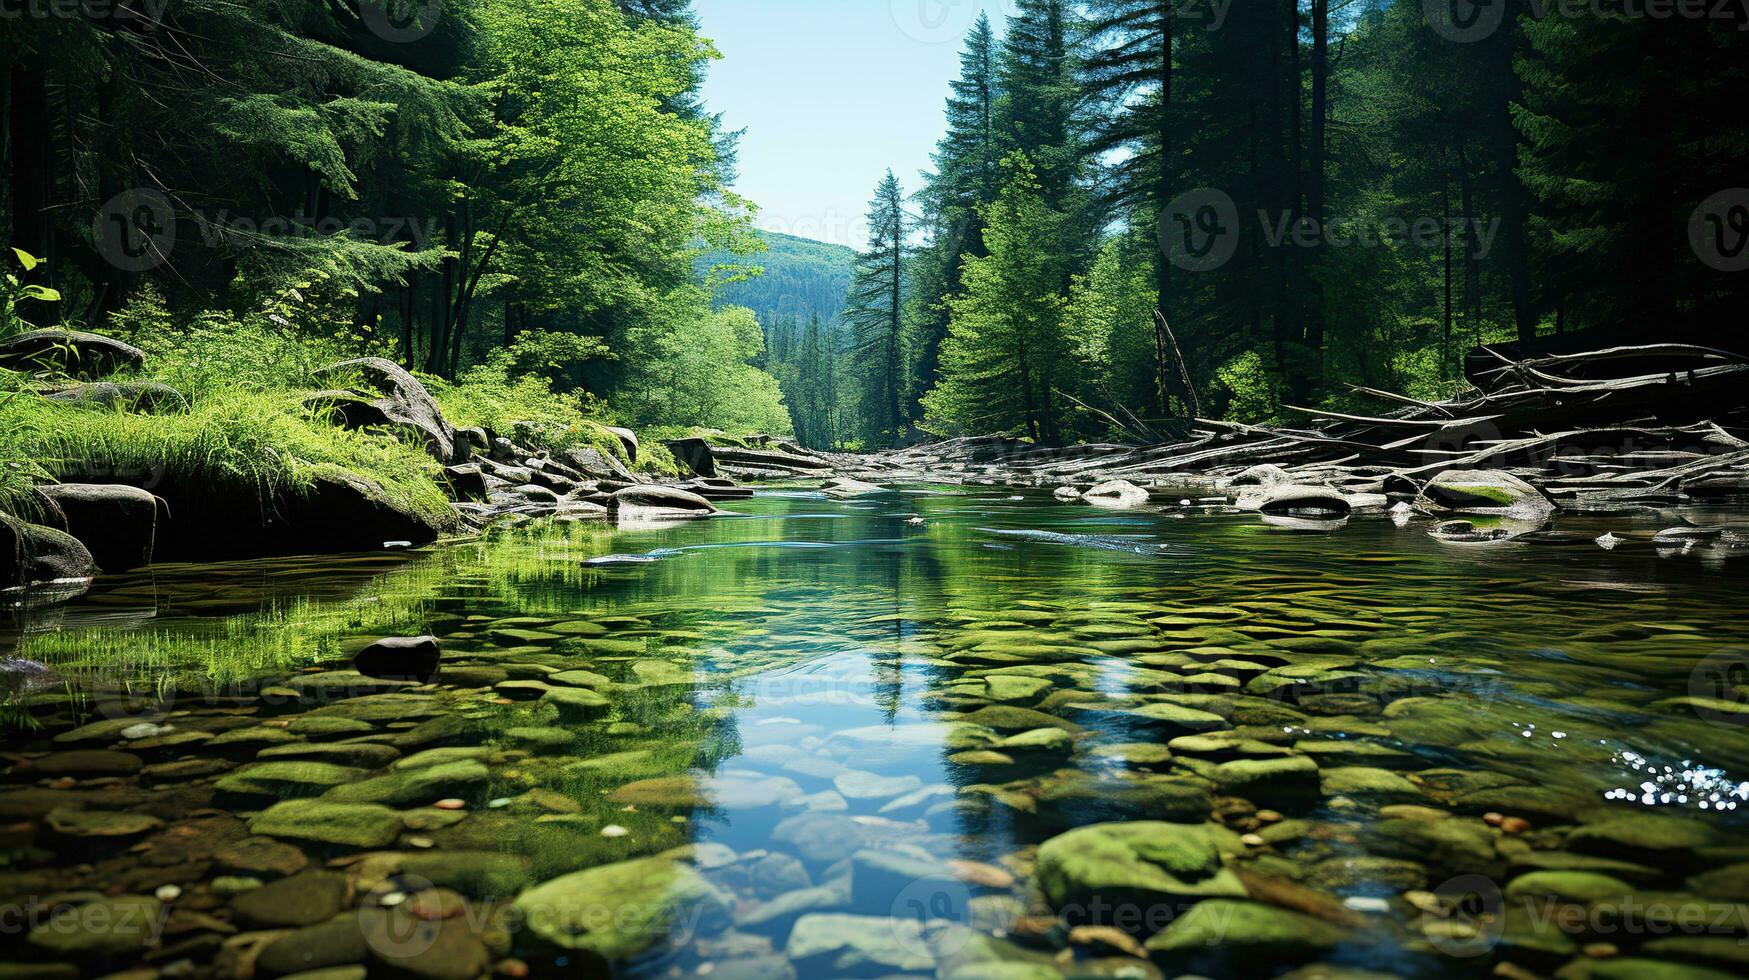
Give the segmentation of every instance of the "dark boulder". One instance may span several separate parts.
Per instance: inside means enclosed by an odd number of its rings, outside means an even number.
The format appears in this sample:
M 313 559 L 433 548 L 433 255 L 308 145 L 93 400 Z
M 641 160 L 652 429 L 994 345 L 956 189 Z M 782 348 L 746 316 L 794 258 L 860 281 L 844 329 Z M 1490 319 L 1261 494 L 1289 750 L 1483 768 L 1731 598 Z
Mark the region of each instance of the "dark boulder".
M 467 441 L 458 442 L 455 429 L 445 420 L 438 405 L 421 383 L 403 368 L 386 359 L 373 357 L 344 361 L 322 369 L 317 376 L 342 375 L 357 372 L 382 396 L 368 401 L 395 424 L 410 428 L 418 433 L 433 456 L 444 464 L 464 463 L 469 450 Z
M 620 440 L 625 449 L 627 459 L 636 463 L 640 445 L 638 437 L 631 429 L 617 426 L 604 426 L 605 429 Z
M 482 469 L 477 464 L 465 464 L 446 467 L 444 472 L 451 498 L 458 501 L 485 501 L 491 492 Z
M 143 351 L 122 341 L 87 332 L 51 328 L 25 332 L 0 342 L 0 366 L 17 370 L 51 369 L 73 376 L 100 377 L 123 370 L 136 370 L 143 366 L 145 356 Z
M 146 414 L 171 414 L 185 412 L 190 408 L 187 398 L 174 388 L 156 382 L 92 382 L 72 386 L 45 393 L 43 397 L 48 401 L 82 407 L 99 408 Z
M 438 674 L 441 657 L 440 645 L 435 637 L 427 635 L 415 637 L 392 637 L 376 641 L 354 655 L 353 668 L 364 676 L 381 679 L 429 681 Z
M 157 499 L 149 492 L 135 487 L 116 484 L 57 484 L 38 487 L 38 492 L 54 504 L 64 519 L 64 528 L 85 545 L 100 568 L 107 573 L 118 573 L 149 565 L 153 561 L 157 523 Z
M 263 502 L 254 487 L 221 486 L 202 480 L 167 476 L 154 482 L 150 488 L 165 502 L 156 540 L 156 561 L 206 561 L 277 556 L 312 555 L 381 550 L 388 542 L 406 542 L 415 546 L 428 544 L 456 524 L 453 513 L 429 517 L 390 495 L 374 481 L 347 471 L 332 469 L 317 473 L 306 490 L 286 490 Z
M 60 530 L 26 522 L 0 513 L 0 589 L 32 584 L 57 582 L 91 578 L 99 570 L 89 551 L 78 539 Z

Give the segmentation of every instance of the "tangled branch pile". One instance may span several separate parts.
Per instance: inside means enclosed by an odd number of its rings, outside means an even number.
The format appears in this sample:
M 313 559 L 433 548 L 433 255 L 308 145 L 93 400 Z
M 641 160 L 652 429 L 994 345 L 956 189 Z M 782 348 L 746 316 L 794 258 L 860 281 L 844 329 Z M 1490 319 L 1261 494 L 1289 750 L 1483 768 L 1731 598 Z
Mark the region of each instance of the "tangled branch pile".
M 1280 466 L 1296 484 L 1324 485 L 1350 492 L 1410 491 L 1445 470 L 1501 469 L 1528 481 L 1571 510 L 1636 502 L 1675 502 L 1688 495 L 1749 491 L 1749 358 L 1712 348 L 1665 343 L 1514 361 L 1484 349 L 1494 363 L 1471 368 L 1472 391 L 1453 399 L 1432 403 L 1369 388 L 1357 392 L 1397 406 L 1378 417 L 1292 407 L 1310 419 L 1305 428 L 1197 420 L 1188 439 L 1173 443 L 1042 448 L 1004 437 L 961 438 L 878 455 L 828 457 L 834 470 L 868 479 L 1023 482 L 1041 485 L 1123 479 L 1160 483 L 1222 483 L 1260 463 Z

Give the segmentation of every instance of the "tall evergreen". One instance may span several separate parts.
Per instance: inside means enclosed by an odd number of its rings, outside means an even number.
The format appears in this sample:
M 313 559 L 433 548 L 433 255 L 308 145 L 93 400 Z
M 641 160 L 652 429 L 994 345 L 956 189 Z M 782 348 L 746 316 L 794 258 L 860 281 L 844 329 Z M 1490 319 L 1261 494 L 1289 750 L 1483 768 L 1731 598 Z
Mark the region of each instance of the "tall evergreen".
M 862 435 L 867 445 L 891 446 L 898 444 L 906 420 L 901 405 L 905 388 L 904 335 L 904 279 L 908 223 L 903 192 L 891 169 L 877 187 L 868 212 L 869 247 L 859 256 L 844 319 L 853 331 L 850 359 L 859 389 Z
M 1049 207 L 1034 171 L 1024 154 L 1016 152 L 1004 161 L 1009 177 L 997 200 L 983 209 L 986 256 L 967 258 L 964 291 L 950 299 L 949 333 L 942 347 L 940 381 L 923 399 L 928 429 L 941 434 L 1016 432 L 1037 441 L 1059 442 L 1065 430 L 1061 390 L 1072 387 L 1072 359 L 1062 326 L 1066 299 L 1060 287 L 1066 259 L 1060 246 L 1066 223 L 1063 215 Z
M 935 384 L 940 343 L 946 334 L 948 314 L 942 299 L 960 290 L 963 256 L 984 254 L 979 208 L 993 200 L 999 188 L 1001 137 L 998 125 L 1000 83 L 998 78 L 999 48 L 988 16 L 981 13 L 969 34 L 961 58 L 961 76 L 951 83 L 946 114 L 948 130 L 933 156 L 935 168 L 920 196 L 924 204 L 927 241 L 913 261 L 912 325 L 917 350 L 913 373 L 917 395 L 927 391 Z M 921 405 L 912 404 L 912 417 L 917 419 Z
M 1170 159 L 1174 143 L 1170 117 L 1173 95 L 1175 40 L 1181 0 L 1092 0 L 1085 38 L 1090 50 L 1083 69 L 1089 97 L 1104 111 L 1090 148 L 1103 153 L 1122 151 L 1123 156 L 1104 183 L 1109 202 L 1131 214 L 1133 225 L 1156 230 L 1166 218 L 1166 207 L 1177 196 L 1177 175 Z M 1152 318 L 1154 403 L 1164 415 L 1176 372 L 1160 320 Z M 1158 254 L 1154 261 L 1155 307 L 1167 320 L 1175 316 L 1169 297 L 1171 265 Z
M 1017 0 L 1015 14 L 1009 18 L 998 70 L 1001 93 L 999 118 L 1005 153 L 1017 150 L 1026 154 L 1036 172 L 1039 191 L 1046 206 L 1063 214 L 1080 205 L 1076 198 L 1087 151 L 1084 122 L 1079 111 L 1082 98 L 1074 33 L 1077 25 L 1075 5 L 1069 0 Z

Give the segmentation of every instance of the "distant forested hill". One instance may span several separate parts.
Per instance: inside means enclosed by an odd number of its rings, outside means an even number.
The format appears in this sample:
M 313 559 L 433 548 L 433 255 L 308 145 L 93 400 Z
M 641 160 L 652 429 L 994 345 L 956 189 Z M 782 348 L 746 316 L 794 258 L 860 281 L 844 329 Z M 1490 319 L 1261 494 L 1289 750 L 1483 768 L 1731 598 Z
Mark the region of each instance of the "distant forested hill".
M 780 318 L 792 317 L 801 324 L 817 313 L 824 324 L 835 325 L 842 311 L 856 253 L 848 247 L 772 232 L 759 232 L 768 247 L 766 253 L 738 258 L 713 253 L 700 260 L 705 271 L 714 263 L 737 262 L 764 267 L 765 275 L 721 287 L 714 298 L 718 306 L 734 305 L 751 308 L 768 330 Z

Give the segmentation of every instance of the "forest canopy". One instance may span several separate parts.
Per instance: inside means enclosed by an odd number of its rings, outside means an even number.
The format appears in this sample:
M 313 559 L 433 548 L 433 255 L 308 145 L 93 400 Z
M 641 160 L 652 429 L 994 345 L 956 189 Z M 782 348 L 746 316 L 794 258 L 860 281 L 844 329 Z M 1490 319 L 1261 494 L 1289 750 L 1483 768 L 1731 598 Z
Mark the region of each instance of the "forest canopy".
M 545 344 L 541 372 L 596 414 L 637 425 L 747 425 L 787 432 L 789 422 L 774 381 L 749 364 L 763 345 L 748 337 L 746 312 L 716 311 L 693 263 L 705 250 L 757 251 L 749 206 L 731 193 L 735 140 L 703 109 L 698 91 L 714 48 L 700 37 L 687 2 L 632 0 L 451 0 L 432 4 L 184 3 L 83 8 L 85 17 L 20 19 L 7 30 L 7 237 L 23 253 L 43 261 L 29 275 L 61 300 L 20 309 L 39 322 L 188 324 L 210 310 L 313 339 L 345 338 L 356 353 L 383 353 L 432 376 L 454 380 L 502 351 L 552 335 L 575 337 L 569 345 Z
M 1731 346 L 1746 288 L 1738 256 L 1749 233 L 1745 15 L 1709 5 L 1706 16 L 1649 17 L 1639 6 L 1499 0 L 1479 22 L 1453 22 L 1425 0 L 1014 0 L 1001 22 L 981 16 L 967 34 L 929 173 L 887 174 L 871 192 L 868 245 L 859 253 L 754 230 L 755 206 L 734 194 L 736 143 L 700 95 L 714 51 L 686 0 L 495 0 L 150 4 L 131 0 L 8 24 L 4 222 L 10 244 L 35 260 L 20 282 L 58 298 L 20 301 L 13 321 L 172 331 L 224 323 L 391 357 L 435 379 L 532 376 L 576 413 L 642 427 L 766 429 L 817 447 L 876 448 L 944 435 L 999 431 L 1047 442 L 1162 438 L 1201 415 L 1253 423 L 1356 402 L 1356 386 L 1434 397 L 1462 384 L 1465 352 L 1479 344 L 1685 340 Z

